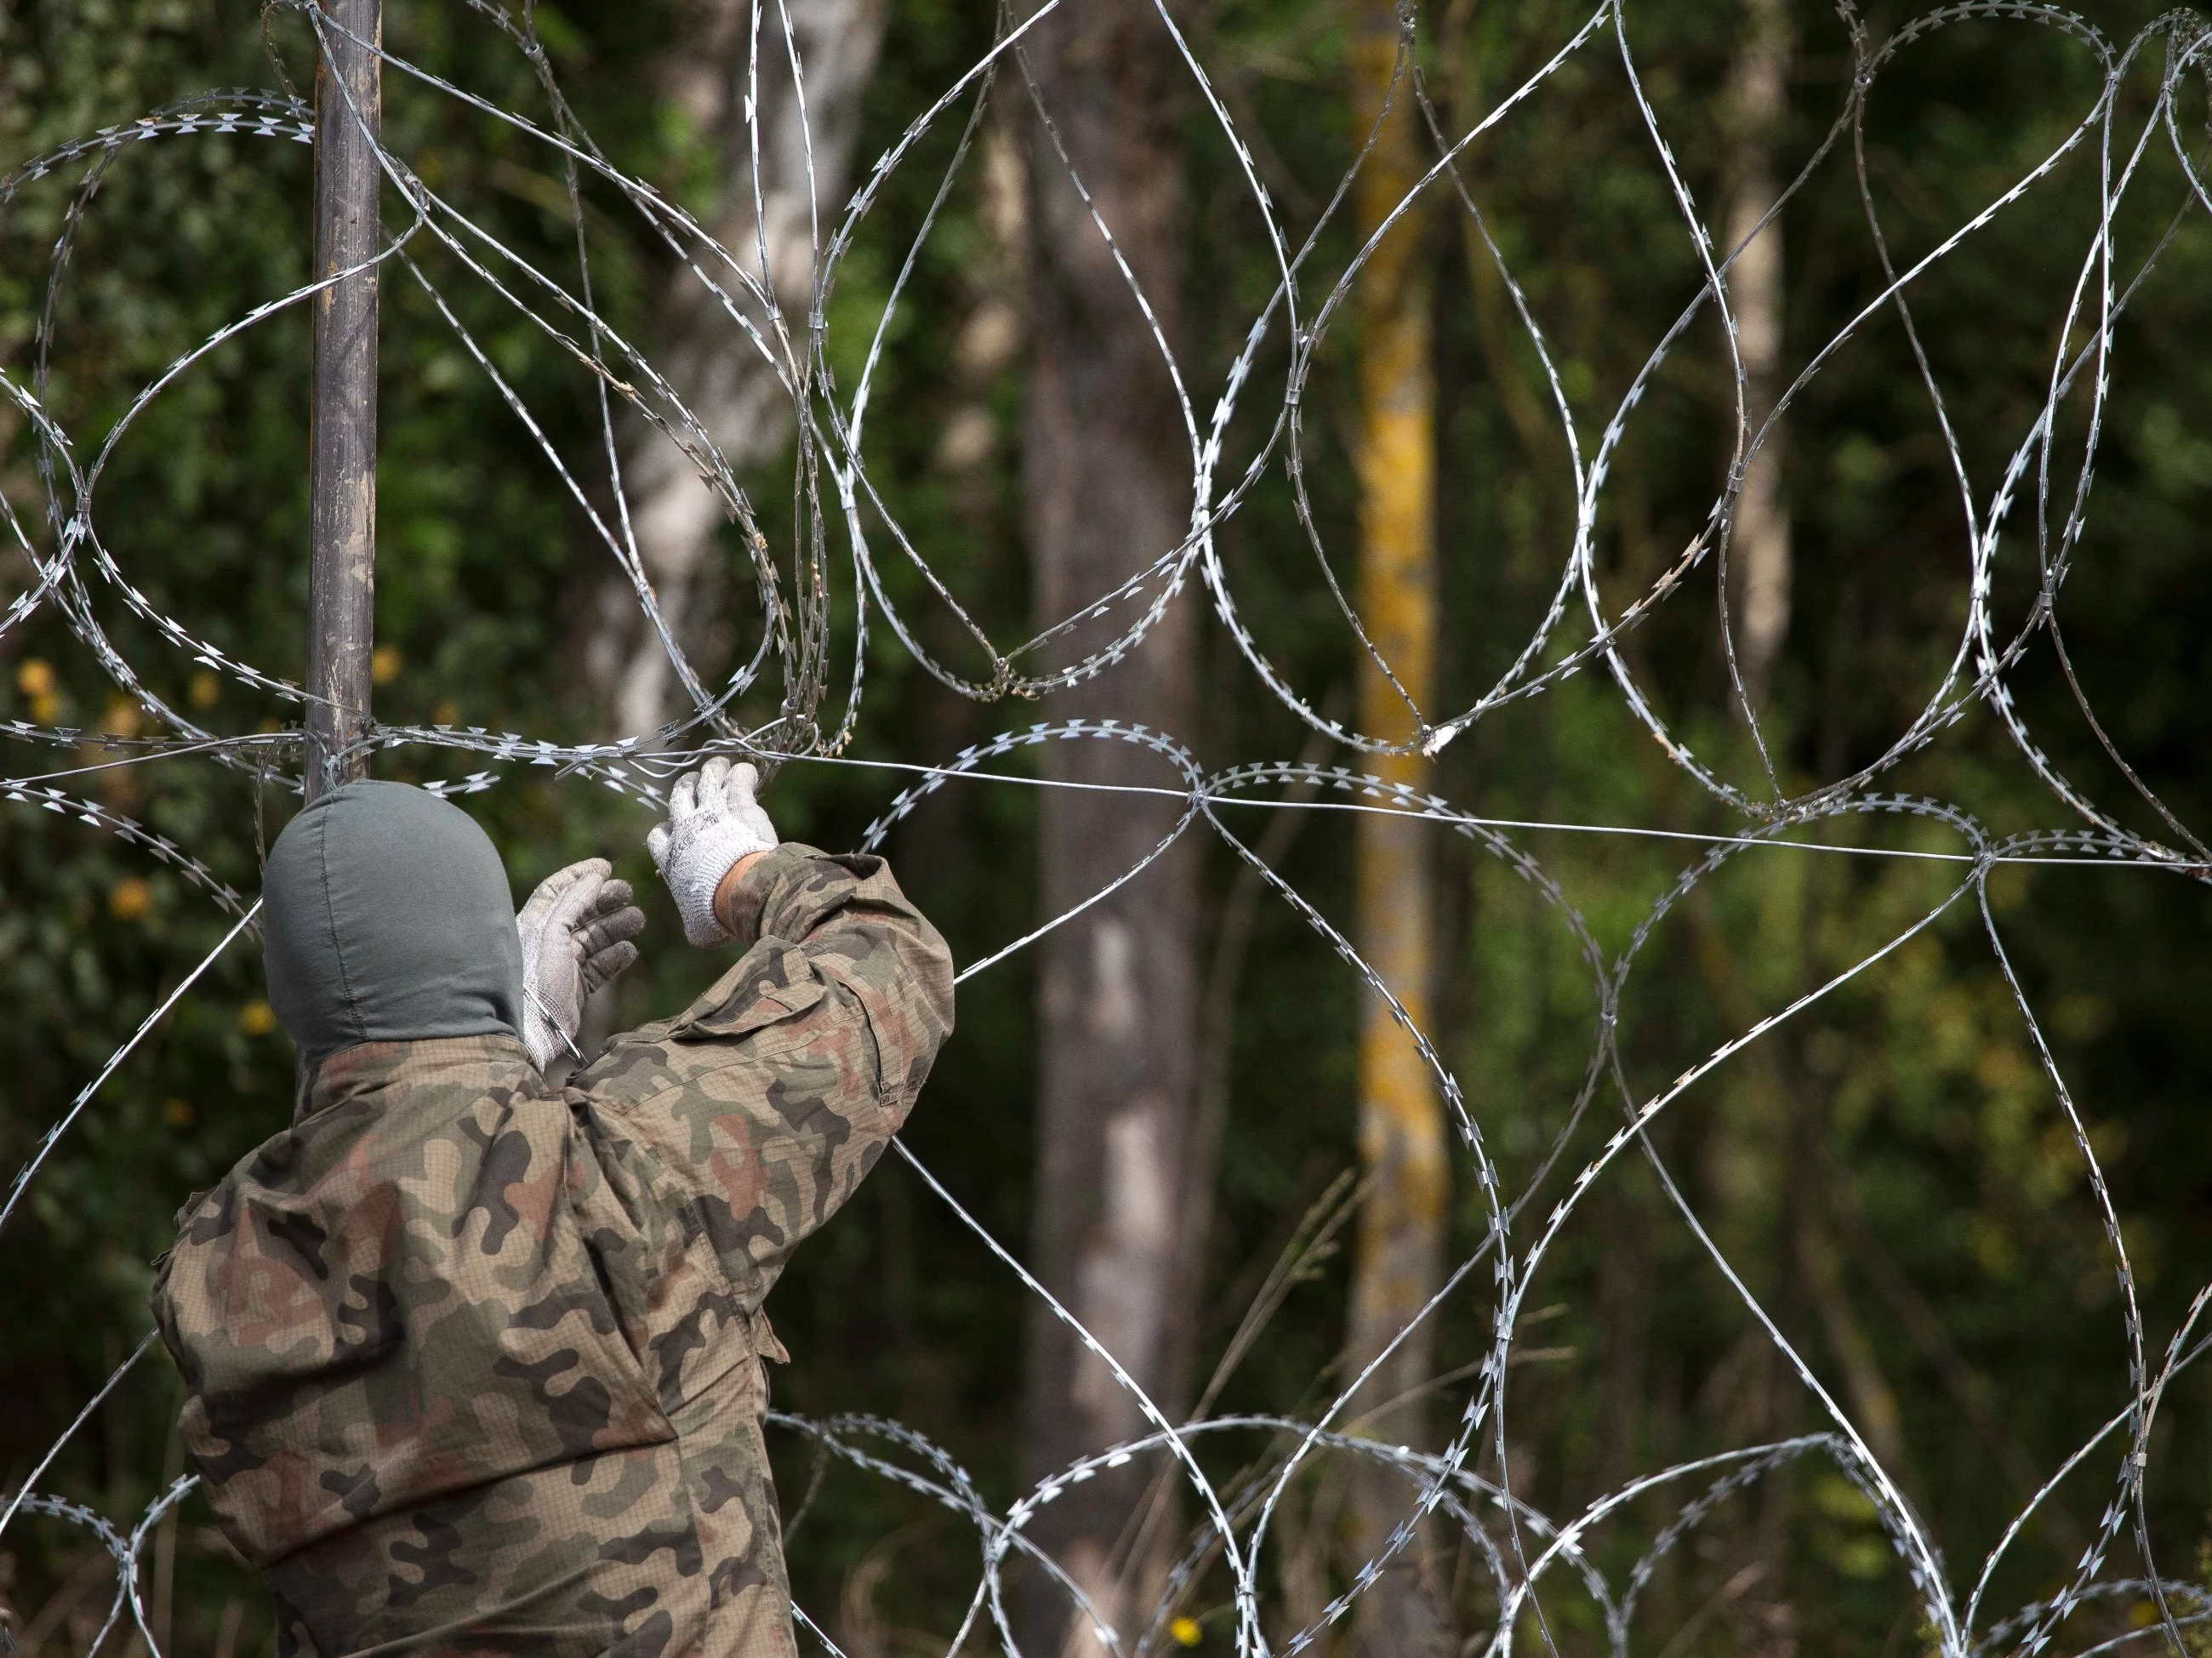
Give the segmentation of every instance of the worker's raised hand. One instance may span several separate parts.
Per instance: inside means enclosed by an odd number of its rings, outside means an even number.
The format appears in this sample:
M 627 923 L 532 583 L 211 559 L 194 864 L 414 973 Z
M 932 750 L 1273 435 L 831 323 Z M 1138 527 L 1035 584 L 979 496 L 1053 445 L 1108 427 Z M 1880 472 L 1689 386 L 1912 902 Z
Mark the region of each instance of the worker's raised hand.
M 740 859 L 778 846 L 777 832 L 756 798 L 758 777 L 754 765 L 718 756 L 679 779 L 671 791 L 668 821 L 651 830 L 647 845 L 678 906 L 690 943 L 703 947 L 726 942 L 731 936 L 715 911 L 714 896 L 726 874 Z
M 563 1054 L 582 1060 L 575 1042 L 586 996 L 611 981 L 635 960 L 639 952 L 632 940 L 645 925 L 643 912 L 633 904 L 629 884 L 611 878 L 611 865 L 601 858 L 571 865 L 541 881 L 517 918 L 524 964 L 525 1016 L 523 1039 L 532 1060 L 542 1072 Z

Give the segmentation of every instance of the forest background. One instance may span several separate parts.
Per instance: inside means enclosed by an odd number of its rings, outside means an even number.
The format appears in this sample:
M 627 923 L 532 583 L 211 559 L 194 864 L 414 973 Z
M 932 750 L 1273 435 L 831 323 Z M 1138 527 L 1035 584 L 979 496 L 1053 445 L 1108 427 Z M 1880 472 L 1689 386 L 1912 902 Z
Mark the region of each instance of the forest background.
M 1844 1400 L 1960 1570 L 2128 1394 L 2118 1291 L 2085 1173 L 1977 918 L 1964 908 L 1723 1069 L 1657 1126 L 1655 1143 L 1760 1297 Z M 378 593 L 379 717 L 603 738 L 622 725 L 603 555 L 573 505 L 416 288 L 386 282 Z M 110 1084 L 0 1241 L 0 1487 L 11 1489 L 145 1329 L 149 1276 L 185 1197 L 276 1129 L 289 1113 L 292 1061 L 249 951 L 234 951 Z M 1881 753 L 1923 702 L 1955 649 L 1968 592 L 1967 538 L 1909 341 L 1879 318 L 1808 386 L 1788 417 L 1786 632 L 1759 692 L 1767 739 L 1787 788 L 1841 777 Z M 1361 1004 L 1352 970 L 1209 843 L 1193 859 L 1193 1017 L 1184 1106 L 1224 1114 L 1218 1174 L 1182 1227 L 1176 1315 L 1191 1376 L 1212 1376 L 1286 1248 L 1358 1228 Z M 1555 1515 L 1647 1469 L 1819 1424 L 1644 1170 L 1620 1163 L 1547 1268 L 1511 1382 L 1516 1488 Z M 2208 1274 L 2212 1140 L 2203 1132 L 2205 896 L 2198 886 L 2150 873 L 2008 867 L 1990 884 L 1993 912 L 2092 1129 L 2160 1347 Z M 2212 222 L 2184 213 L 2118 337 L 2090 525 L 2063 594 L 2075 671 L 2143 778 L 2199 823 L 2207 801 L 2203 689 L 2212 575 L 2192 563 L 2212 517 Z M 1024 422 L 1041 339 L 1032 153 L 989 129 L 925 245 L 875 386 L 870 459 L 930 562 L 1012 635 L 1036 605 L 1035 492 L 1053 485 Z M 778 1406 L 815 1417 L 854 1410 L 899 1419 L 945 1447 L 1002 1505 L 1024 1477 L 1024 1388 L 1040 1383 L 1022 1297 L 908 1170 L 890 1163 L 799 1257 L 770 1310 L 795 1359 L 775 1382 Z M 307 322 L 296 311 L 228 345 L 144 417 L 102 486 L 102 522 L 138 583 L 234 655 L 298 677 L 306 589 Z M 1434 392 L 1437 708 L 1473 701 L 1528 636 L 1558 579 L 1574 523 L 1565 440 L 1480 239 L 1443 204 L 1408 231 Z M 1586 444 L 1703 276 L 1620 70 L 1603 41 L 1468 154 L 1466 173 L 1553 341 Z M 225 319 L 303 281 L 308 258 L 308 150 L 239 138 L 149 147 L 118 166 L 81 233 L 53 397 L 82 430 Z M 18 808 L 0 821 L 0 1164 L 26 1157 L 63 1102 L 226 924 L 166 869 L 57 816 Z M 1765 851 L 1701 884 L 1646 946 L 1622 1005 L 1621 1053 L 1647 1090 L 1887 940 L 1952 878 L 1909 861 Z M 1590 979 L 1571 937 L 1511 869 L 1441 830 L 1423 832 L 1439 1042 L 1510 1188 L 1528 1181 L 1566 1123 L 1593 1044 Z M 1723 1509 L 1670 1561 L 1638 1615 L 1652 1651 L 1893 1653 L 1926 1639 L 1869 1504 L 1826 1464 L 1796 1463 Z M 1866 124 L 1865 166 L 1887 232 L 1917 258 L 2045 155 L 2101 85 L 2095 58 L 2062 30 L 1986 17 L 1902 53 L 1885 71 Z M 2045 395 L 2062 314 L 2097 219 L 2097 153 L 2087 145 L 1915 289 L 1922 341 L 1984 496 Z M 1786 179 L 1814 153 L 1853 72 L 1831 11 L 1650 0 L 1626 8 L 1647 89 L 1687 179 L 1705 202 L 1747 189 L 1746 145 Z M 274 82 L 252 10 L 208 0 L 9 0 L 0 10 L 0 168 L 195 90 Z M 1667 759 L 1601 673 L 1481 720 L 1437 759 L 1430 786 L 1491 817 L 1727 833 L 1744 825 Z M 594 0 L 534 9 L 569 98 L 619 163 L 713 218 L 733 191 L 707 0 Z M 1190 0 L 1177 11 L 1291 223 L 1312 222 L 1364 135 L 1359 13 L 1337 0 Z M 958 1025 L 908 1132 L 921 1156 L 1000 1238 L 1050 1253 L 1053 1215 L 1038 1212 L 1042 1011 L 1030 955 L 963 987 Z M 896 1488 L 833 1467 L 793 1546 L 797 1595 L 857 1658 L 939 1650 L 974 1582 L 972 1529 Z M 1733 452 L 1735 391 L 1717 325 L 1692 334 L 1628 427 L 1599 513 L 1597 559 L 1616 612 L 1704 522 Z M 524 771 L 469 807 L 493 831 L 519 891 L 575 857 L 614 853 L 653 914 L 613 1017 L 626 1024 L 678 1005 L 717 964 L 684 948 L 641 847 L 647 817 L 608 793 Z M 1009 785 L 943 790 L 892 834 L 888 850 L 964 963 L 1042 918 L 1035 791 Z M 1276 276 L 1235 161 L 1201 104 L 1169 96 L 1180 344 L 1208 374 L 1229 361 Z M 566 188 L 542 151 L 448 100 L 390 94 L 393 147 L 519 249 L 566 258 Z M 1281 476 L 1220 531 L 1255 630 L 1312 703 L 1342 714 L 1358 696 L 1357 649 L 1314 578 Z M 1338 1389 L 1353 1252 L 1310 1249 L 1255 1340 L 1239 1344 L 1212 1408 L 1310 1415 Z M 1785 210 L 1779 283 L 1784 361 L 1797 364 L 1881 286 L 1849 158 L 1832 161 Z M 150 823 L 248 893 L 291 798 L 193 760 L 122 769 L 98 784 L 111 807 Z M 1731 711 L 1711 562 L 1623 647 L 1686 743 L 1748 787 L 1759 774 Z M 990 7 L 899 0 L 856 73 L 853 178 L 990 46 Z M 1419 52 L 1437 106 L 1462 128 L 1582 21 L 1565 0 L 1456 0 L 1423 14 Z M 186 1654 L 262 1650 L 270 1619 L 251 1576 L 189 1503 L 155 1540 L 153 1616 Z M 143 1366 L 71 1443 L 46 1483 L 126 1516 L 181 1468 L 165 1363 Z M 1268 695 L 1191 589 L 1195 725 L 1180 732 L 1209 764 L 1299 755 L 1359 765 Z M 77 1652 L 112 1585 L 104 1551 L 50 1521 L 21 1522 L 0 1564 L 14 1637 L 23 1649 Z M 878 636 L 854 752 L 926 762 L 1060 708 L 982 705 L 952 695 Z M 1360 537 L 1360 288 L 1304 393 L 1310 510 L 1348 562 Z M 2002 830 L 2073 825 L 1979 708 L 1892 774 Z M 1698 848 L 1616 835 L 1521 837 L 1615 952 Z M 51 610 L 0 642 L 0 714 L 131 735 L 142 728 Z M 2211 1374 L 2191 1374 L 2168 1402 L 2154 1467 L 2150 1511 L 2168 1570 L 2200 1571 L 2212 1499 Z M 896 172 L 845 265 L 828 317 L 831 362 L 849 380 L 937 179 L 926 167 Z M 459 5 L 392 0 L 386 39 L 497 100 L 535 108 L 535 82 L 483 18 Z M 1346 1581 L 1358 1558 L 1326 1467 L 1295 1492 L 1270 1577 L 1286 1628 Z M 0 367 L 21 377 L 66 189 L 25 189 L 0 219 Z M 570 454 L 594 440 L 592 401 L 540 340 L 482 292 L 456 304 Z M 768 802 L 787 837 L 850 847 L 896 786 L 862 769 L 787 767 Z M 223 730 L 269 728 L 290 716 L 171 651 L 134 616 L 106 619 L 149 683 Z M 1358 903 L 1353 828 L 1343 816 L 1286 814 L 1262 847 L 1321 910 L 1349 927 Z M 2015 1605 L 2061 1582 L 2109 1492 L 2102 1473 L 2064 1485 L 1999 1579 Z M 600 305 L 650 343 L 665 252 L 589 200 Z M 2045 647 L 2014 677 L 2028 721 L 2068 774 L 2119 791 Z M 732 539 L 687 580 L 686 638 L 712 674 L 751 639 Z M 2153 155 L 2118 233 L 2136 256 L 2164 233 L 2184 199 L 2178 167 Z M 1455 1303 L 1430 1360 L 1444 1401 L 1488 1335 L 1480 1296 Z M 1443 1546 L 1425 1590 L 1462 1634 L 1486 1629 L 1480 1576 Z M 793 529 L 788 434 L 744 459 L 771 538 Z M 1749 132 L 1747 55 L 1786 16 L 1780 112 Z M 1907 817 L 1832 825 L 1824 833 L 1892 847 L 1957 850 L 1941 826 Z M 1219 1583 L 1201 1578 L 1175 1637 L 1226 1651 L 1232 1628 Z M 1447 1254 L 1480 1244 L 1486 1220 L 1463 1161 L 1455 1166 Z M 5 431 L 3 488 L 38 517 L 35 450 L 19 422 Z M 1595 1546 L 1627 1561 L 1674 1503 L 1633 1507 Z M 1589 1608 L 1563 1588 L 1550 1634 L 1573 1652 L 1599 1649 Z M 2016 623 L 2034 594 L 2033 552 L 2014 544 L 1997 591 Z M 1312 256 L 1323 292 L 1359 245 L 1340 214 Z M 297 76 L 313 60 L 298 20 L 276 13 L 269 33 Z M 2123 88 L 2119 125 L 2156 94 L 2156 54 Z M 2094 20 L 2122 39 L 2157 10 L 2114 0 Z M 458 774 L 420 750 L 379 758 L 379 774 Z M 787 1499 L 811 1488 L 805 1448 L 777 1443 Z M 2073 1627 L 2126 1626 L 2133 1600 Z

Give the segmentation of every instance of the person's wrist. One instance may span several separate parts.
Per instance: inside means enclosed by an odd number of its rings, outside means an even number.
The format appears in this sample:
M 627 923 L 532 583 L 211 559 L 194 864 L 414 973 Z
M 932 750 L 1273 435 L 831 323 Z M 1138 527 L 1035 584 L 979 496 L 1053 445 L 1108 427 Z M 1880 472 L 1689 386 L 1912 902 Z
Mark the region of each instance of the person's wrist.
M 739 933 L 735 910 L 735 898 L 743 878 L 767 853 L 763 850 L 746 853 L 732 865 L 717 885 L 713 900 L 713 909 L 716 920 L 734 937 Z

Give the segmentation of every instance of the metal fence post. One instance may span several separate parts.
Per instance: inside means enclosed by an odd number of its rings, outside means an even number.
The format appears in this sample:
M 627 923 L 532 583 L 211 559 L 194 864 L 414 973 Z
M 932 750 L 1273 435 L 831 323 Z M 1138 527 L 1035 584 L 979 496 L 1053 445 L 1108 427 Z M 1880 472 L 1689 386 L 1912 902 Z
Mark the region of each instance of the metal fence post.
M 374 613 L 377 428 L 379 275 L 374 267 L 344 277 L 314 295 L 310 447 L 311 535 L 307 797 L 368 774 L 366 752 L 341 756 L 369 730 Z M 322 0 L 326 48 L 317 76 L 314 205 L 314 276 L 319 281 L 369 261 L 378 252 L 380 176 L 374 140 L 380 129 L 381 0 Z

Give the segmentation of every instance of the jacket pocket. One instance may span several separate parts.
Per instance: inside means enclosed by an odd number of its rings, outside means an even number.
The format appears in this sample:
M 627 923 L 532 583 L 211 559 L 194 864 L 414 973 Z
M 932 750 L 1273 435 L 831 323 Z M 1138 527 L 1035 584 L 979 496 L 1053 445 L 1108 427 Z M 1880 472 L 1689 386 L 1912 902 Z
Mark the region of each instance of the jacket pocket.
M 726 1040 L 742 1037 L 798 1017 L 823 1000 L 828 991 L 803 952 L 788 947 L 775 950 L 759 961 L 749 957 L 732 976 L 727 977 L 688 1008 L 670 1029 L 672 1036 L 681 1041 Z

